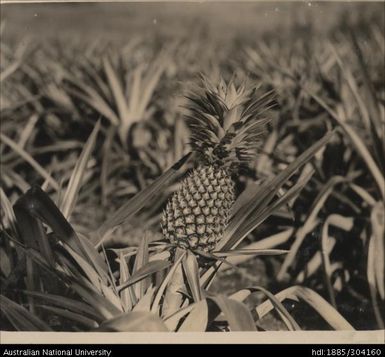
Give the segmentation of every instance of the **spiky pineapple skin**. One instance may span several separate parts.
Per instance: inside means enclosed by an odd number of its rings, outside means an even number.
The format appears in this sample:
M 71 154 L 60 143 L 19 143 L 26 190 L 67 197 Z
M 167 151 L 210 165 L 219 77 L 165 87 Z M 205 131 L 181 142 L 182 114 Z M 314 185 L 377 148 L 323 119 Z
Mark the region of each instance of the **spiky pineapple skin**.
M 215 249 L 216 245 L 221 238 L 224 230 L 227 226 L 231 207 L 234 202 L 234 184 L 227 170 L 213 166 L 201 166 L 196 169 L 184 180 L 180 189 L 172 195 L 162 216 L 162 227 L 164 236 L 172 243 L 182 248 L 210 252 Z

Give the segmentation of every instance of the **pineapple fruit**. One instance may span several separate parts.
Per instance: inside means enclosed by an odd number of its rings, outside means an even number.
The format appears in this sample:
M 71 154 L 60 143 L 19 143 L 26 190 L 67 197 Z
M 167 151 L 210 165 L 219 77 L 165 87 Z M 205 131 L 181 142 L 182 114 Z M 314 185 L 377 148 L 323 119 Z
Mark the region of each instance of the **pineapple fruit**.
M 259 149 L 268 119 L 264 116 L 272 104 L 272 96 L 270 92 L 258 97 L 256 87 L 244 81 L 237 84 L 235 77 L 227 83 L 221 78 L 215 86 L 206 78 L 202 77 L 201 84 L 187 96 L 189 103 L 186 107 L 189 111 L 186 120 L 191 133 L 190 142 L 192 148 L 198 155 L 199 164 L 183 182 L 179 190 L 175 192 L 169 201 L 162 217 L 162 228 L 164 236 L 172 243 L 182 248 L 207 252 L 213 251 L 221 238 L 230 218 L 231 208 L 235 200 L 234 185 L 232 175 L 237 173 L 240 167 L 247 164 L 254 159 Z

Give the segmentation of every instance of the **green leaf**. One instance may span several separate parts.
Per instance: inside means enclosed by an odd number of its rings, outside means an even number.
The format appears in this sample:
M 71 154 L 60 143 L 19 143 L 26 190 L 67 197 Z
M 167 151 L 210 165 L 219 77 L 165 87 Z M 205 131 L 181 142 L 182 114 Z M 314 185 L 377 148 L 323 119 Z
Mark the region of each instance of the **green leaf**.
M 148 265 L 149 256 L 148 237 L 147 233 L 144 233 L 144 235 L 141 241 L 140 241 L 138 249 L 135 257 L 135 261 L 133 269 L 133 275 L 142 268 L 146 266 L 147 263 Z M 147 288 L 146 283 L 147 283 L 146 278 L 142 278 L 144 279 L 141 279 L 135 284 L 134 289 L 136 295 L 138 299 L 142 299 L 141 298 L 144 294 Z
M 120 292 L 124 289 L 149 276 L 150 275 L 165 269 L 169 267 L 172 264 L 168 261 L 158 260 L 154 261 L 152 261 L 148 263 L 140 269 L 133 274 L 131 276 L 128 280 L 123 283 L 118 287 L 118 291 Z
M 38 307 L 43 309 L 47 311 L 63 317 L 71 321 L 73 321 L 82 325 L 89 329 L 98 327 L 99 326 L 97 322 L 78 313 L 75 313 L 71 311 L 56 307 L 44 305 L 35 305 Z
M 178 330 L 178 332 L 205 332 L 208 324 L 208 306 L 206 300 L 202 300 L 195 304 L 195 305 L 182 324 Z
M 244 249 L 237 249 L 226 251 L 221 251 L 212 253 L 216 256 L 221 257 L 225 257 L 237 255 L 242 255 L 263 256 L 267 256 L 280 255 L 288 253 L 288 250 L 272 249 L 257 249 L 248 248 Z
M 24 243 L 28 248 L 32 248 L 40 252 L 49 265 L 54 266 L 55 257 L 54 257 L 46 231 L 41 221 L 33 215 L 34 201 L 30 200 L 28 194 L 32 191 L 29 191 L 24 195 L 14 204 L 13 208 L 16 218 L 20 235 Z
M 103 57 L 103 64 L 104 70 L 116 104 L 119 112 L 120 120 L 123 121 L 129 116 L 129 111 L 123 89 L 116 73 L 107 57 Z
M 98 121 L 84 146 L 84 147 L 72 173 L 71 177 L 68 184 L 67 189 L 60 204 L 59 203 L 59 208 L 65 218 L 67 219 L 70 217 L 76 203 L 79 191 L 81 187 L 83 177 L 87 167 L 88 162 L 95 144 L 96 138 L 100 128 L 100 121 Z
M 8 255 L 2 247 L 0 247 L 0 272 L 6 277 L 8 277 L 10 274 L 12 270 L 11 262 L 8 256 Z
M 89 304 L 96 310 L 105 318 L 111 318 L 121 313 L 122 311 L 116 307 L 116 306 L 103 296 L 92 288 L 89 286 L 79 284 L 81 283 L 72 282 L 70 286 L 81 298 Z
M 378 98 L 376 89 L 373 84 L 374 81 L 372 79 L 368 67 L 365 63 L 365 56 L 361 49 L 356 35 L 352 32 L 350 33 L 353 44 L 354 49 L 358 60 L 359 67 L 362 75 L 358 77 L 363 81 L 363 88 L 365 92 L 366 106 L 370 118 L 372 122 L 373 127 L 373 131 L 377 133 L 379 140 L 383 140 L 384 132 L 381 128 L 383 128 L 383 125 L 380 108 L 380 102 Z
M 186 155 L 158 178 L 146 188 L 137 194 L 120 208 L 91 235 L 94 244 L 97 246 L 101 244 L 106 234 L 120 224 L 134 215 L 149 202 L 151 198 L 164 191 L 171 181 L 177 177 L 182 173 L 182 168 L 189 159 L 192 153 Z
M 74 96 L 87 104 L 96 111 L 108 119 L 114 125 L 118 126 L 121 122 L 111 107 L 96 90 L 72 76 L 66 76 L 66 80 L 79 89 L 72 87 L 67 86 L 66 90 L 69 94 Z
M 334 189 L 336 185 L 346 182 L 346 178 L 339 176 L 333 176 L 323 187 L 318 194 L 309 210 L 309 213 L 303 226 L 298 229 L 296 234 L 296 238 L 294 242 L 291 246 L 289 253 L 286 257 L 277 275 L 277 279 L 280 281 L 284 279 L 286 272 L 293 262 L 298 251 L 307 234 L 311 232 L 315 227 L 318 223 L 317 217 L 324 204 Z
M 7 316 L 10 321 L 17 330 L 24 331 L 53 331 L 50 327 L 38 317 L 34 314 L 29 311 L 22 306 L 16 303 L 4 296 L 0 294 L 0 305 L 3 311 Z
M 251 314 L 246 305 L 237 301 L 236 301 L 220 295 L 208 298 L 215 302 L 219 308 L 223 313 L 229 324 L 231 331 L 256 331 L 256 327 Z
M 327 134 L 304 152 L 293 162 L 288 165 L 285 170 L 284 170 L 271 180 L 267 180 L 265 183 L 258 187 L 254 188 L 254 193 L 249 195 L 248 203 L 241 206 L 238 211 L 234 213 L 219 245 L 219 248 L 229 249 L 235 246 L 244 236 L 239 234 L 240 233 L 235 234 L 249 217 L 252 212 L 254 212 L 253 219 L 259 222 L 262 220 L 259 216 L 263 210 L 277 193 L 280 188 L 299 168 L 307 163 L 331 138 L 334 134 L 334 131 Z M 283 202 L 282 197 L 280 202 Z
M 109 273 L 109 269 L 107 264 L 108 262 L 100 255 L 91 242 L 87 237 L 79 233 L 77 236 L 82 249 L 91 264 L 102 280 L 106 283 L 110 280 L 108 275 Z
M 275 295 L 276 299 L 280 301 L 287 299 L 297 300 L 300 299 L 309 304 L 313 309 L 317 311 L 320 315 L 330 326 L 336 330 L 354 330 L 351 324 L 336 310 L 324 299 L 318 294 L 309 288 L 298 286 L 292 286 L 282 291 Z M 268 300 L 256 307 L 256 311 L 259 317 L 261 318 L 267 314 L 273 307 L 272 302 Z
M 349 217 L 345 217 L 337 214 L 330 214 L 326 219 L 323 225 L 322 230 L 321 242 L 320 246 L 320 250 L 319 254 L 321 255 L 324 275 L 326 287 L 328 291 L 329 297 L 329 301 L 332 303 L 333 307 L 337 308 L 337 305 L 331 279 L 332 271 L 330 259 L 330 255 L 335 244 L 335 239 L 329 235 L 329 225 L 333 225 L 337 226 L 341 229 L 347 231 L 351 230 L 354 224 L 353 218 Z M 308 274 L 305 275 L 309 276 Z
M 156 294 L 151 308 L 151 312 L 154 313 L 158 312 L 159 308 L 159 305 L 167 286 L 170 282 L 171 286 L 173 284 L 172 279 L 174 275 L 174 273 L 181 269 L 181 262 L 183 259 L 186 253 L 186 251 L 179 251 L 179 253 L 177 249 L 179 256 L 176 258 L 174 263 L 164 279 L 158 289 Z M 177 291 L 181 288 L 180 283 L 178 278 L 176 282 L 175 289 L 173 290 Z M 167 295 L 164 299 L 166 300 Z M 165 305 L 165 301 L 163 304 Z M 164 315 L 168 315 L 166 314 L 164 313 Z M 163 308 L 165 307 L 164 305 Z
M 8 138 L 5 134 L 1 133 L 0 134 L 0 139 L 24 160 L 30 164 L 38 174 L 48 181 L 51 186 L 56 190 L 59 190 L 59 185 L 42 166 L 28 153 L 18 144 L 13 141 L 12 139 Z
M 16 238 L 19 236 L 18 231 L 16 225 L 16 218 L 11 204 L 2 188 L 0 186 L 0 203 L 1 211 L 4 215 L 4 221 L 8 223 L 11 230 L 13 236 Z
M 143 94 L 139 97 L 141 98 L 140 105 L 138 111 L 143 113 L 150 102 L 152 96 L 159 81 L 161 76 L 166 68 L 166 64 L 170 59 L 164 57 L 164 55 L 160 54 L 157 59 L 153 64 L 151 68 L 147 72 L 144 78 L 143 83 Z
M 288 228 L 288 229 L 265 238 L 263 238 L 244 247 L 244 249 L 257 250 L 263 250 L 267 249 L 268 250 L 276 246 L 283 244 L 288 241 L 294 232 L 294 228 Z M 232 264 L 236 266 L 253 258 L 253 255 L 236 255 L 228 258 L 227 261 Z M 223 263 L 219 268 L 220 271 L 228 270 L 232 267 Z M 202 281 L 205 281 L 206 274 L 202 277 Z
M 336 123 L 340 126 L 347 136 L 356 150 L 358 154 L 362 157 L 363 162 L 368 168 L 376 182 L 379 190 L 383 198 L 385 198 L 385 179 L 383 174 L 376 163 L 371 154 L 369 150 L 359 135 L 347 122 L 343 120 L 319 97 L 315 94 L 308 91 L 309 94 L 313 97 L 316 102 L 326 110 Z
M 143 311 L 150 312 L 151 310 L 151 304 L 153 300 L 156 289 L 156 288 L 151 285 L 147 290 L 143 297 L 139 300 L 137 304 L 134 306 L 133 311 Z
M 248 213 L 241 209 L 236 213 L 242 212 L 251 216 L 246 224 L 244 221 L 244 217 L 239 217 L 238 221 L 232 226 L 237 228 L 237 230 L 232 232 L 227 231 L 218 246 L 220 251 L 229 249 L 239 244 L 247 235 L 247 234 L 253 230 L 271 214 L 280 207 L 285 204 L 298 194 L 298 193 L 308 181 L 313 173 L 311 172 L 306 175 L 282 196 L 273 203 L 268 206 L 263 206 L 249 207 L 254 205 L 253 200 L 259 200 L 260 196 L 264 197 L 262 192 L 257 187 L 256 194 L 252 196 L 252 200 L 246 206 L 249 206 Z M 201 282 L 206 289 L 212 281 L 218 268 L 222 264 L 218 263 L 215 266 L 211 267 L 202 275 Z M 277 187 L 271 187 L 269 195 L 271 200 L 272 196 L 277 192 Z M 239 225 L 240 222 L 244 222 L 242 226 Z M 266 191 L 264 188 L 262 191 Z
M 298 324 L 283 305 L 272 293 L 262 287 L 253 287 L 241 290 L 231 296 L 230 298 L 241 302 L 245 300 L 252 293 L 259 291 L 266 295 L 283 320 L 289 331 L 296 331 L 301 330 Z
M 26 294 L 33 297 L 38 298 L 46 302 L 65 309 L 80 313 L 81 314 L 90 316 L 94 321 L 101 322 L 104 318 L 99 314 L 90 306 L 78 300 L 72 299 L 61 295 L 57 295 L 30 291 L 22 291 Z
M 103 283 L 102 278 L 95 270 L 93 266 L 80 255 L 67 245 L 63 245 L 68 253 L 69 253 L 79 266 L 86 276 L 96 289 L 101 292 L 101 284 L 105 283 L 105 278 Z
M 152 313 L 139 311 L 135 311 L 122 314 L 104 322 L 94 331 L 99 332 L 147 332 L 168 332 L 167 328 L 163 321 L 156 315 Z
M 183 269 L 187 278 L 187 281 L 191 291 L 195 303 L 202 300 L 202 293 L 200 283 L 199 269 L 197 261 L 195 254 L 188 250 L 186 257 L 182 260 Z
M 384 261 L 385 251 L 384 244 L 385 222 L 385 212 L 383 202 L 379 201 L 375 205 L 372 210 L 371 216 L 372 232 L 372 238 L 370 238 L 374 240 L 375 251 L 374 261 L 376 284 L 379 295 L 382 300 L 385 300 L 385 286 L 384 288 L 385 280 L 384 276 L 385 272 L 385 265 Z
M 380 303 L 379 305 L 377 294 L 378 293 L 382 301 L 384 301 L 384 242 L 385 220 L 384 206 L 382 202 L 377 202 L 377 203 L 372 210 L 371 216 L 372 228 L 373 231 L 369 241 L 367 264 L 367 274 L 369 285 L 372 304 L 376 320 L 379 328 L 384 330 L 384 320 L 381 314 Z
M 130 275 L 127 262 L 122 251 L 118 253 L 119 257 L 119 261 L 118 259 L 119 265 L 120 276 L 119 279 L 119 285 L 122 286 L 122 289 L 117 288 L 117 290 L 120 295 L 121 300 L 124 311 L 130 311 L 137 300 L 133 288 L 132 290 L 132 286 L 128 287 L 128 289 L 124 289 L 123 285 L 125 281 L 129 279 Z
M 40 225 L 36 229 L 42 232 L 39 220 L 47 224 L 53 231 L 58 238 L 69 245 L 72 249 L 92 263 L 92 257 L 88 256 L 83 247 L 84 246 L 72 227 L 65 218 L 55 204 L 45 192 L 38 186 L 34 186 L 20 197 L 16 202 L 13 207 L 18 222 L 19 228 L 23 229 L 23 237 L 28 240 L 29 236 L 29 230 L 35 225 Z M 46 239 L 41 241 L 45 243 Z
M 242 226 L 234 234 L 229 242 L 223 248 L 230 249 L 230 244 L 237 245 L 250 233 L 262 223 L 263 221 L 276 212 L 282 207 L 290 202 L 294 198 L 295 198 L 311 178 L 313 172 L 311 172 L 300 180 L 284 194 L 280 197 L 265 207 L 261 207 L 255 211 L 251 213 L 247 219 Z M 275 195 L 278 192 L 274 192 Z
M 199 303 L 193 303 L 191 304 L 176 311 L 175 311 L 169 315 L 164 317 L 164 321 L 167 326 L 169 330 L 174 331 L 177 327 L 179 325 L 179 321 L 185 316 L 192 311 L 192 309 Z

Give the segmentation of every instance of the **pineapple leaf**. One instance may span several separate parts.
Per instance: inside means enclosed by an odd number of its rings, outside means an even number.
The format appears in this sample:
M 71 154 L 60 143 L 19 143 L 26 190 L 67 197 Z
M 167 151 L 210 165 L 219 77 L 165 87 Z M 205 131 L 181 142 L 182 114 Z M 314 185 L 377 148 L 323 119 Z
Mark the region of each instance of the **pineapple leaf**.
M 255 157 L 261 145 L 260 137 L 264 134 L 266 125 L 269 120 L 264 116 L 267 110 L 271 109 L 273 101 L 272 91 L 258 97 L 255 86 L 245 84 L 246 80 L 236 86 L 234 77 L 228 84 L 222 79 L 215 85 L 203 76 L 200 86 L 187 96 L 189 103 L 186 108 L 190 111 L 185 120 L 191 132 L 190 140 L 192 148 L 200 154 L 204 162 L 234 168 L 241 164 L 245 164 Z
M 178 332 L 205 332 L 208 324 L 209 312 L 208 305 L 206 300 L 202 300 L 197 303 L 192 309 L 178 330 Z
M 110 332 L 114 331 L 121 332 L 168 332 L 167 328 L 163 321 L 156 315 L 152 313 L 148 312 L 138 311 L 121 314 L 111 319 L 105 321 L 96 329 L 93 331 L 102 332 Z
M 195 255 L 191 251 L 187 251 L 186 258 L 182 262 L 183 267 L 194 301 L 195 302 L 199 302 L 202 298 L 202 293 L 199 280 L 199 269 L 197 260 Z
M 213 301 L 214 301 L 219 308 L 223 313 L 229 324 L 231 331 L 256 331 L 256 327 L 254 321 L 250 312 L 248 308 L 244 304 L 234 300 L 225 297 L 221 295 L 208 298 Z
M 316 310 L 325 320 L 332 327 L 336 330 L 354 330 L 350 323 L 335 309 L 325 300 L 318 294 L 309 288 L 298 286 L 292 286 L 274 295 L 277 300 L 282 301 L 286 299 L 303 300 Z M 267 314 L 273 307 L 271 300 L 268 300 L 256 307 L 256 311 L 259 317 L 261 318 Z
M 5 314 L 11 323 L 17 330 L 22 331 L 53 331 L 50 327 L 37 316 L 31 312 L 21 305 L 18 304 L 4 296 L 0 294 L 0 303 L 2 310 Z

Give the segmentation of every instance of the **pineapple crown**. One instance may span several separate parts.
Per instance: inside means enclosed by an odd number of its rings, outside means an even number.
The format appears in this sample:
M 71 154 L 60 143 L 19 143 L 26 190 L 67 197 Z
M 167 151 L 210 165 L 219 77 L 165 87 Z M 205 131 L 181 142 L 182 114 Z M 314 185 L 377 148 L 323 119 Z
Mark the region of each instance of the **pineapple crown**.
M 194 151 L 200 154 L 202 163 L 222 167 L 231 171 L 238 169 L 240 165 L 245 165 L 255 158 L 262 143 L 262 138 L 266 131 L 266 126 L 269 119 L 265 117 L 266 112 L 273 106 L 273 92 L 268 92 L 260 96 L 257 95 L 258 86 L 248 83 L 247 79 L 238 82 L 235 76 L 227 83 L 221 77 L 215 86 L 206 76 L 201 75 L 201 83 L 186 96 L 190 103 L 186 107 L 189 111 L 186 117 L 187 124 L 191 132 L 190 143 Z

